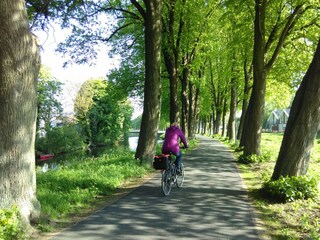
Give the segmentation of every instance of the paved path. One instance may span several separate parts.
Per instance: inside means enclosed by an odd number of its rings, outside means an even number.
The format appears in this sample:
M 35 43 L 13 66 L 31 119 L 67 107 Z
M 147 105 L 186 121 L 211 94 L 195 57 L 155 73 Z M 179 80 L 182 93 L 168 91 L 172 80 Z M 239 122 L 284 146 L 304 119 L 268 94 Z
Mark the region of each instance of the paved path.
M 258 231 L 255 225 L 251 206 L 248 202 L 248 198 L 234 160 L 227 148 L 217 141 L 206 137 L 199 136 L 200 144 L 199 148 L 184 156 L 183 160 L 186 167 L 186 176 L 183 188 L 179 189 L 174 187 L 168 197 L 163 196 L 160 187 L 160 174 L 117 201 L 92 215 L 85 220 L 64 231 L 52 238 L 52 240 L 69 239 L 99 240 L 100 239 L 121 240 L 196 239 L 229 239 L 240 240 L 259 239 Z

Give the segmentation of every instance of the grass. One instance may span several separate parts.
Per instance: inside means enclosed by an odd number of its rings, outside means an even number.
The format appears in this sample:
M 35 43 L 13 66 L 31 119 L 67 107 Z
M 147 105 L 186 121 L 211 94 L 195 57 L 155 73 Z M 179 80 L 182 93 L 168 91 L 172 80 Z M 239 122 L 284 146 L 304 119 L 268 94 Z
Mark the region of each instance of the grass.
M 307 239 L 320 240 L 320 198 L 305 200 L 298 200 L 286 203 L 277 203 L 264 197 L 259 190 L 262 188 L 263 183 L 271 178 L 280 147 L 283 135 L 282 134 L 262 133 L 261 152 L 263 154 L 269 155 L 270 160 L 257 163 L 247 164 L 239 164 L 240 171 L 255 207 L 262 222 L 263 227 L 266 229 L 265 236 L 275 240 L 288 239 Z M 312 154 L 308 174 L 313 176 L 320 180 L 320 143 L 318 139 L 315 143 Z
M 90 212 L 99 201 L 106 202 L 108 198 L 131 181 L 137 181 L 153 171 L 148 165 L 140 165 L 138 160 L 134 160 L 133 152 L 122 150 L 116 152 L 105 154 L 96 158 L 76 158 L 70 159 L 59 166 L 58 170 L 53 170 L 43 173 L 39 168 L 37 172 L 37 197 L 41 204 L 43 219 L 37 226 L 40 231 L 49 232 L 68 224 L 72 223 L 75 216 L 81 216 L 85 212 Z

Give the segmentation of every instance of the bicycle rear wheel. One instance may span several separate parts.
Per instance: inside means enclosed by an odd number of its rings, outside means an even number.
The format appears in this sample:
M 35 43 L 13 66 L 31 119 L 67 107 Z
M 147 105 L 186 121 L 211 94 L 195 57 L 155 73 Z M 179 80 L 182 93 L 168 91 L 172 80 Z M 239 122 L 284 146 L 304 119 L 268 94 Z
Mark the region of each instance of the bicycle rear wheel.
M 168 196 L 170 194 L 172 187 L 170 176 L 170 171 L 165 170 L 162 172 L 161 187 L 162 191 L 165 196 Z
M 184 173 L 185 175 L 184 166 L 182 162 L 181 165 L 181 169 L 180 173 L 177 173 L 176 178 L 176 185 L 178 188 L 182 187 L 184 180 Z

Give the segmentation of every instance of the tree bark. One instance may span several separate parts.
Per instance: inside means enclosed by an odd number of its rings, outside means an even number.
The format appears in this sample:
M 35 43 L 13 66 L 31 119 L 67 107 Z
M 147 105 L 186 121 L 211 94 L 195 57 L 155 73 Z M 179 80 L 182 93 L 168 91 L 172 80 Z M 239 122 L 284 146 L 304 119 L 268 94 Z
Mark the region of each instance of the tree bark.
M 247 113 L 245 119 L 242 138 L 242 142 L 244 146 L 244 155 L 248 156 L 253 154 L 260 155 L 260 148 L 262 128 L 263 121 L 265 100 L 266 84 L 267 75 L 275 62 L 284 44 L 286 39 L 293 29 L 298 20 L 308 8 L 303 9 L 304 3 L 299 3 L 289 12 L 287 16 L 282 16 L 285 20 L 279 24 L 279 22 L 275 23 L 266 43 L 265 39 L 266 35 L 265 28 L 265 24 L 267 9 L 269 2 L 268 0 L 255 0 L 254 40 L 253 67 L 253 85 Z M 275 43 L 275 47 L 272 53 L 269 47 Z M 283 11 L 279 10 L 279 20 Z M 276 32 L 280 32 L 279 36 L 276 39 Z M 271 56 L 269 60 L 267 62 L 267 56 Z
M 160 76 L 161 54 L 161 14 L 162 0 L 144 0 L 146 8 L 145 21 L 145 63 L 146 67 L 145 73 L 144 96 L 144 104 L 139 139 L 135 157 L 136 158 L 143 162 L 152 160 L 155 153 L 157 138 L 157 132 L 160 118 L 161 98 L 161 85 Z
M 0 114 L 0 188 L 0 208 L 10 208 L 13 204 L 17 204 L 24 222 L 28 225 L 30 220 L 36 219 L 40 213 L 40 205 L 36 197 L 35 151 L 36 111 L 37 113 L 36 92 L 36 83 L 40 67 L 40 61 L 39 48 L 34 37 L 29 28 L 25 2 L 26 1 L 20 0 L 13 1 L 9 0 L 1 0 L 0 5 Z
M 237 138 L 239 140 L 241 140 L 239 146 L 241 147 L 245 144 L 243 143 L 242 134 L 244 125 L 244 121 L 248 106 L 248 100 L 250 97 L 250 91 L 251 87 L 249 84 L 250 78 L 250 74 L 252 70 L 251 66 L 249 71 L 247 68 L 247 61 L 245 61 L 244 66 L 244 82 L 245 80 L 244 87 L 244 93 L 242 103 L 242 112 L 239 125 L 238 127 Z
M 185 66 L 183 67 L 183 71 L 181 79 L 181 100 L 182 104 L 181 117 L 181 129 L 184 133 L 186 138 L 188 138 L 188 125 L 187 127 L 188 121 L 188 96 L 187 98 L 188 92 L 188 83 L 189 69 L 186 62 L 187 61 L 185 57 L 184 61 Z
M 254 78 L 251 97 L 250 97 L 247 114 L 246 113 L 242 138 L 244 145 L 244 155 L 248 156 L 253 154 L 260 155 L 260 147 L 262 126 L 264 110 L 265 101 L 266 83 L 266 72 L 264 60 L 265 60 L 265 14 L 267 1 L 263 0 L 255 0 L 254 40 L 253 73 L 253 78 Z
M 230 92 L 231 96 L 230 102 L 229 117 L 227 131 L 227 135 L 229 140 L 235 142 L 236 138 L 236 118 L 237 100 L 237 90 L 236 79 L 234 78 L 232 78 L 231 83 L 231 88 Z
M 164 62 L 169 76 L 170 88 L 170 114 L 169 112 L 170 123 L 177 122 L 179 121 L 179 114 L 178 93 L 178 85 L 179 79 L 178 75 L 179 69 L 179 51 L 181 39 L 182 26 L 182 22 L 180 22 L 179 29 L 177 37 L 175 31 L 175 22 L 176 12 L 175 8 L 176 6 L 175 1 L 171 1 L 168 5 L 168 21 L 163 25 L 168 27 L 163 27 L 165 34 L 163 37 L 163 45 L 162 49 L 163 49 Z
M 170 117 L 170 123 L 178 122 L 179 120 L 179 113 L 178 94 L 178 85 L 177 68 L 173 67 L 170 72 L 169 76 L 170 84 L 170 111 L 169 115 Z
M 316 52 L 307 72 L 302 81 L 301 85 L 297 91 L 291 108 L 289 117 L 279 154 L 272 177 L 273 180 L 277 180 L 281 176 L 294 176 L 305 175 L 307 172 L 310 159 L 311 150 L 312 150 L 320 121 L 320 40 L 319 40 Z
M 195 137 L 197 120 L 198 110 L 198 106 L 200 90 L 199 87 L 196 86 L 190 82 L 189 83 L 189 112 L 188 110 L 189 115 L 188 120 L 189 120 L 188 125 L 188 133 L 189 139 L 194 139 Z
M 228 111 L 227 104 L 227 98 L 224 93 L 223 97 L 224 95 L 223 101 L 222 99 L 223 105 L 222 121 L 222 134 L 221 132 L 222 137 L 226 137 L 227 133 L 226 135 L 227 131 L 226 129 L 227 127 L 226 121 L 227 109 Z

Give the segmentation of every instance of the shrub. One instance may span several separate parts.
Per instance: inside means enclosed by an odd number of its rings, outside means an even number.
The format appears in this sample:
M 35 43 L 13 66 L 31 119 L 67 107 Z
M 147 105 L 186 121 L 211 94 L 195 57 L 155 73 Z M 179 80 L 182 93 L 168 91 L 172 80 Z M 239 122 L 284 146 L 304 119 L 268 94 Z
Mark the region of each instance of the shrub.
M 60 127 L 56 127 L 52 129 L 48 132 L 46 136 L 38 139 L 37 138 L 36 145 L 37 150 L 39 150 L 43 152 L 53 153 L 55 154 L 63 152 L 70 152 L 81 149 L 84 147 L 84 141 L 83 136 L 81 136 L 77 128 L 77 125 L 73 124 L 68 124 Z
M 246 156 L 243 154 L 242 154 L 238 157 L 238 161 L 241 163 L 245 164 L 256 163 L 263 162 L 267 162 L 271 160 L 271 156 L 269 152 L 261 155 L 257 155 L 253 154 L 248 156 Z
M 17 208 L 13 207 L 12 209 L 0 209 L 0 239 L 12 240 L 17 239 L 27 239 L 27 236 L 25 236 L 23 228 L 20 220 L 20 216 Z
M 316 178 L 311 178 L 306 176 L 302 176 L 284 177 L 281 176 L 278 180 L 273 181 L 271 180 L 265 183 L 264 184 L 264 189 L 268 195 L 272 196 L 275 200 L 283 202 L 289 202 L 300 199 L 305 199 L 314 198 L 319 194 L 318 186 L 318 182 Z

